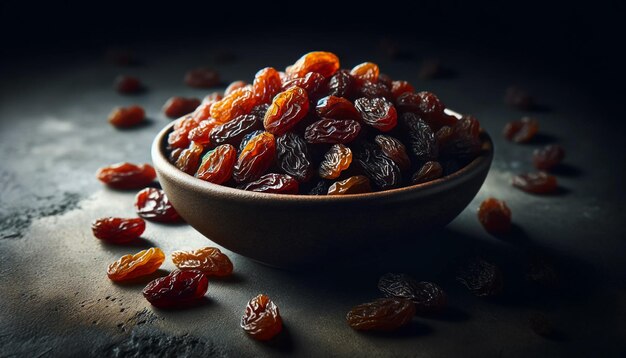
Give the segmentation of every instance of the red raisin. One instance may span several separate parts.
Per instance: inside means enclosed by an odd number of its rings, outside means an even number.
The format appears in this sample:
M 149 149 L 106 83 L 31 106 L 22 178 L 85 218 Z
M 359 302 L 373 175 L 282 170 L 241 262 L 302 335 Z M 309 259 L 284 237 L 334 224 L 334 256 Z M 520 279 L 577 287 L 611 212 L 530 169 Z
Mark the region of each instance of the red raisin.
M 213 247 L 205 247 L 197 250 L 187 251 L 176 251 L 172 252 L 172 262 L 181 270 L 197 270 L 201 271 L 208 276 L 213 276 L 222 277 L 231 275 L 233 270 L 233 265 L 229 258 L 217 248 Z
M 512 185 L 517 188 L 529 193 L 538 194 L 550 194 L 556 192 L 558 188 L 557 178 L 544 172 L 538 172 L 536 173 L 525 173 L 514 176 L 512 180 Z
M 163 111 L 165 115 L 169 118 L 178 118 L 190 113 L 194 111 L 201 103 L 200 99 L 194 98 L 188 98 L 175 96 L 170 98 L 163 107 Z
M 357 80 L 357 83 L 362 83 L 366 81 L 369 81 L 374 83 L 378 82 L 379 72 L 379 68 L 376 64 L 369 62 L 364 62 L 354 67 L 349 73 Z
M 137 93 L 142 91 L 142 86 L 141 82 L 138 78 L 133 76 L 122 75 L 115 78 L 115 88 L 118 93 L 125 94 L 132 94 Z
M 373 139 L 378 145 L 385 156 L 386 156 L 395 162 L 401 170 L 408 170 L 411 166 L 411 162 L 405 148 L 404 144 L 399 140 L 393 137 L 386 135 L 378 135 Z
M 213 104 L 210 111 L 211 116 L 219 123 L 225 123 L 241 115 L 249 114 L 253 107 L 259 104 L 257 97 L 255 97 L 252 89 L 246 86 L 235 90 L 224 98 Z
M 158 222 L 177 222 L 182 220 L 179 215 L 168 199 L 164 191 L 156 188 L 145 188 L 136 195 L 135 202 L 135 207 L 139 216 L 145 219 Z
M 264 132 L 252 138 L 242 150 L 234 167 L 233 177 L 238 183 L 247 182 L 258 179 L 267 171 L 274 161 L 276 154 L 276 146 L 274 136 L 268 132 Z
M 361 125 L 356 121 L 352 120 L 322 119 L 310 125 L 306 128 L 304 137 L 307 142 L 313 144 L 325 143 L 330 144 L 335 144 L 339 143 L 343 144 L 348 143 L 356 139 L 361 130 Z
M 507 123 L 503 131 L 504 137 L 509 140 L 518 143 L 527 143 L 535 136 L 539 129 L 538 121 L 533 118 L 528 117 L 524 117 L 518 121 L 514 121 Z
M 307 92 L 309 99 L 314 100 L 320 98 L 327 89 L 326 78 L 320 74 L 315 72 L 308 72 L 305 76 L 289 80 L 283 83 L 282 90 L 285 91 L 291 87 L 296 86 L 302 88 Z
M 211 151 L 205 154 L 199 167 L 195 175 L 199 179 L 216 184 L 222 184 L 231 179 L 234 165 L 237 159 L 237 151 L 231 144 L 224 144 L 218 146 Z
M 547 170 L 551 169 L 557 165 L 563 160 L 565 156 L 565 152 L 562 146 L 558 145 L 549 145 L 540 149 L 536 149 L 533 153 L 533 165 L 538 169 L 543 170 Z
M 108 118 L 108 122 L 115 127 L 120 128 L 127 128 L 136 126 L 144 121 L 145 117 L 145 112 L 143 108 L 136 105 L 126 107 L 117 107 L 109 114 Z
M 327 179 L 335 179 L 339 177 L 342 171 L 346 170 L 352 162 L 352 151 L 347 147 L 342 144 L 334 144 L 325 155 L 319 167 L 319 177 Z
M 330 78 L 328 86 L 329 88 L 329 95 L 338 97 L 351 98 L 354 94 L 356 90 L 356 81 L 353 77 L 348 70 L 343 69 L 338 71 Z
M 208 278 L 204 273 L 198 270 L 174 270 L 168 275 L 151 281 L 142 291 L 144 297 L 154 306 L 163 309 L 178 308 L 193 305 L 203 298 L 208 288 Z
M 183 150 L 180 154 L 176 162 L 175 161 L 175 166 L 182 171 L 188 174 L 193 175 L 197 170 L 204 147 L 196 142 L 192 142 L 189 147 Z
M 150 184 L 156 177 L 156 173 L 153 167 L 148 164 L 137 165 L 127 162 L 123 162 L 100 168 L 97 173 L 97 178 L 111 188 L 125 190 L 142 188 Z
M 286 71 L 287 75 L 293 78 L 303 77 L 310 72 L 316 72 L 325 77 L 330 77 L 339 69 L 340 65 L 338 57 L 334 54 L 329 52 L 316 51 L 318 52 L 310 52 L 304 55 L 299 59 L 293 65 L 288 67 Z
M 135 240 L 141 236 L 145 229 L 145 221 L 140 218 L 127 218 L 105 217 L 97 220 L 93 222 L 91 227 L 94 235 L 98 239 L 112 243 L 126 243 Z
M 411 93 L 415 91 L 414 87 L 408 82 L 406 81 L 393 81 L 391 87 L 391 91 L 393 99 L 395 102 L 397 100 L 399 96 L 405 93 Z
M 350 119 L 357 120 L 361 118 L 354 104 L 345 98 L 333 96 L 327 96 L 322 98 L 317 102 L 316 111 L 317 115 L 321 118 L 344 119 Z
M 505 202 L 494 198 L 486 198 L 481 204 L 478 210 L 478 218 L 486 231 L 494 235 L 502 235 L 508 233 L 511 229 L 511 212 Z
M 271 67 L 267 67 L 257 72 L 253 84 L 253 91 L 254 95 L 257 99 L 257 104 L 266 103 L 270 103 L 276 94 L 278 94 L 281 90 L 281 79 L 277 71 Z

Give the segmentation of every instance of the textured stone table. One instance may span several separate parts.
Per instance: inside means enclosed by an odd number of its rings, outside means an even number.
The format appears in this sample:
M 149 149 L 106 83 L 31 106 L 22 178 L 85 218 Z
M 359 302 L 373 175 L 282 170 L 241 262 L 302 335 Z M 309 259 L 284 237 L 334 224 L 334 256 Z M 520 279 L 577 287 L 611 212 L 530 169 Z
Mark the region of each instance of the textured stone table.
M 626 275 L 624 213 L 625 156 L 621 131 L 606 125 L 612 113 L 599 111 L 581 86 L 509 59 L 433 47 L 409 40 L 402 45 L 416 56 L 395 62 L 383 56 L 376 41 L 325 41 L 312 39 L 305 45 L 283 47 L 277 38 L 264 47 L 251 39 L 223 43 L 139 45 L 134 48 L 143 62 L 141 66 L 120 69 L 106 62 L 100 54 L 67 55 L 43 64 L 34 58 L 2 68 L 0 111 L 0 357 L 25 356 L 31 357 L 97 355 L 263 356 L 268 355 L 471 357 L 500 356 L 614 356 L 626 354 Z M 149 162 L 149 146 L 154 135 L 167 123 L 159 108 L 172 95 L 202 96 L 207 92 L 188 88 L 181 82 L 185 70 L 201 64 L 218 68 L 224 80 L 250 79 L 257 69 L 270 65 L 283 68 L 311 48 L 338 52 L 346 68 L 368 59 L 377 62 L 389 76 L 410 80 L 417 88 L 435 91 L 450 108 L 476 115 L 496 142 L 495 162 L 484 186 L 470 206 L 446 228 L 391 251 L 373 254 L 374 259 L 362 260 L 350 258 L 341 266 L 320 259 L 320 267 L 308 272 L 290 272 L 265 267 L 227 251 L 236 266 L 233 278 L 211 281 L 204 304 L 188 310 L 168 311 L 153 309 L 141 295 L 143 284 L 115 285 L 106 278 L 106 266 L 121 255 L 159 245 L 166 253 L 213 244 L 190 227 L 148 223 L 143 241 L 131 247 L 106 245 L 93 238 L 89 222 L 103 216 L 133 216 L 133 193 L 107 190 L 93 176 L 99 166 L 120 161 Z M 343 317 L 351 306 L 378 297 L 377 278 L 388 271 L 409 273 L 418 279 L 438 281 L 448 292 L 450 307 L 442 317 L 416 318 L 411 326 L 397 334 L 380 335 L 360 334 L 348 328 Z M 530 169 L 532 149 L 556 141 L 567 149 L 567 158 L 558 175 L 562 188 L 557 196 L 532 196 L 509 187 L 511 173 Z M 528 89 L 546 108 L 534 114 L 541 123 L 541 136 L 534 144 L 516 145 L 503 141 L 499 134 L 505 122 L 523 114 L 503 106 L 503 90 L 513 82 Z M 487 300 L 474 297 L 454 280 L 454 261 L 468 255 L 480 255 L 502 266 L 505 273 L 505 290 L 501 298 Z M 261 292 L 269 294 L 280 307 L 286 329 L 274 342 L 253 342 L 238 326 L 247 299 Z M 487 235 L 474 215 L 481 200 L 490 195 L 506 200 L 513 212 L 515 233 L 508 241 Z M 524 279 L 525 265 L 535 252 L 550 257 L 560 276 L 557 290 L 537 290 Z M 113 106 L 135 103 L 145 106 L 150 123 L 134 130 L 118 131 L 108 125 L 105 118 Z M 422 82 L 416 77 L 421 58 L 436 55 L 457 75 Z M 136 74 L 147 84 L 148 92 L 134 96 L 119 96 L 111 87 L 114 77 L 121 73 Z M 557 327 L 553 339 L 540 338 L 529 327 L 528 318 L 541 311 Z M 215 54 L 225 48 L 237 55 L 234 62 L 216 62 Z M 412 235 L 409 227 L 389 236 Z M 162 270 L 175 268 L 168 258 Z

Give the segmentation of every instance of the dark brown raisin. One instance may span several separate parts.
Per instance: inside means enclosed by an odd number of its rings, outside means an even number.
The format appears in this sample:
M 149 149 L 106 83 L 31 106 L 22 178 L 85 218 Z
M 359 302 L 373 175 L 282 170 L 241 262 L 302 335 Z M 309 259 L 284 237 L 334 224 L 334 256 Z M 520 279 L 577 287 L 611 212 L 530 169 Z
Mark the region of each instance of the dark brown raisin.
M 464 263 L 459 269 L 457 275 L 457 279 L 475 295 L 481 297 L 487 297 L 497 295 L 502 291 L 503 283 L 503 279 L 501 270 L 493 264 L 486 261 L 481 258 L 473 258 Z
M 276 138 L 277 161 L 280 168 L 285 172 L 301 182 L 309 181 L 313 173 L 313 168 L 309 154 L 307 145 L 303 138 L 292 132 L 289 132 L 282 136 Z
M 378 289 L 388 297 L 392 297 L 408 299 L 414 302 L 417 314 L 431 314 L 441 312 L 447 304 L 447 296 L 440 286 L 431 282 L 418 282 L 411 277 L 405 274 L 399 274 L 387 273 L 380 278 L 378 284 Z
M 313 144 L 325 143 L 330 144 L 335 144 L 339 143 L 343 144 L 348 143 L 356 139 L 361 130 L 361 126 L 357 121 L 351 120 L 325 119 L 325 118 L 310 125 L 306 128 L 304 137 L 307 142 Z
M 351 98 L 354 94 L 356 85 L 354 77 L 350 73 L 350 71 L 345 69 L 341 69 L 334 74 L 330 79 L 328 86 L 329 90 L 328 94 L 334 96 L 347 98 Z
M 563 160 L 565 156 L 565 152 L 562 146 L 558 145 L 549 145 L 545 147 L 540 149 L 536 149 L 533 153 L 533 165 L 538 169 L 543 170 L 547 170 L 551 169 L 559 164 Z
M 479 220 L 487 232 L 496 235 L 500 235 L 508 233 L 511 229 L 511 212 L 505 202 L 494 198 L 487 198 L 481 203 L 477 214 Z
M 384 98 L 360 98 L 355 100 L 354 104 L 363 121 L 367 124 L 383 132 L 387 132 L 393 129 L 397 124 L 397 113 L 395 108 L 391 102 Z
M 257 130 L 264 129 L 259 118 L 253 115 L 241 115 L 223 124 L 215 126 L 210 133 L 210 140 L 213 145 L 227 144 L 236 145 L 240 143 L 243 137 L 247 134 Z
M 400 168 L 396 165 L 394 161 L 385 156 L 377 145 L 369 143 L 362 143 L 356 150 L 356 157 L 360 166 L 363 170 L 368 178 L 372 180 L 377 187 L 383 190 L 394 188 L 399 186 L 402 180 Z
M 436 142 L 435 136 L 430 126 L 417 115 L 409 112 L 402 115 L 403 122 L 407 129 L 410 149 L 412 153 L 418 161 L 424 162 L 436 159 L 438 155 L 438 146 Z
M 411 181 L 413 184 L 417 184 L 424 183 L 441 178 L 443 175 L 443 169 L 439 162 L 433 161 L 428 161 L 412 176 Z

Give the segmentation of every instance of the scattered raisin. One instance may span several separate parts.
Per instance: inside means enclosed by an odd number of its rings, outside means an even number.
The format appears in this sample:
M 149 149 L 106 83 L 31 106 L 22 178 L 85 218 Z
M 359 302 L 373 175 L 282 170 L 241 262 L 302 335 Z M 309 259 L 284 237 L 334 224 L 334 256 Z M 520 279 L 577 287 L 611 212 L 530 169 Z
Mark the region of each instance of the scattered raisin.
M 192 305 L 200 300 L 205 294 L 208 288 L 208 278 L 203 272 L 196 270 L 175 270 L 165 277 L 158 278 L 148 283 L 142 292 L 145 298 L 154 306 L 163 309 L 178 308 Z
M 511 229 L 511 212 L 505 202 L 494 198 L 486 198 L 481 204 L 478 210 L 478 218 L 486 231 L 494 235 L 500 235 L 508 233 Z
M 372 191 L 369 180 L 366 176 L 358 175 L 333 183 L 328 189 L 327 195 L 339 195 L 354 194 L 367 193 Z
M 238 183 L 247 182 L 258 179 L 267 171 L 274 161 L 276 154 L 276 146 L 274 136 L 268 132 L 263 132 L 258 135 L 250 139 L 241 152 L 234 167 L 233 177 Z
M 277 161 L 279 166 L 283 171 L 301 182 L 309 181 L 313 173 L 313 168 L 309 154 L 307 145 L 303 138 L 292 132 L 289 132 L 284 135 L 276 138 L 276 143 Z
M 527 143 L 535 136 L 539 129 L 539 125 L 537 120 L 533 118 L 529 117 L 524 117 L 518 121 L 514 121 L 507 123 L 503 130 L 503 134 L 506 139 L 518 143 Z
M 280 174 L 270 173 L 262 176 L 257 180 L 241 186 L 237 188 L 244 190 L 249 191 L 278 194 L 297 194 L 299 189 L 299 185 L 297 180 L 290 176 L 285 174 Z
M 133 105 L 128 107 L 115 107 L 108 117 L 108 122 L 115 127 L 120 128 L 127 128 L 136 126 L 144 121 L 145 117 L 145 112 L 143 108 L 137 105 Z
M 556 192 L 558 188 L 557 180 L 555 176 L 542 172 L 538 172 L 534 173 L 526 173 L 517 175 L 512 178 L 512 185 L 517 188 L 529 193 L 538 194 L 550 194 Z
M 211 88 L 220 85 L 220 78 L 218 72 L 210 68 L 200 67 L 188 71 L 185 75 L 184 80 L 185 84 L 191 87 L 196 88 Z
M 431 314 L 439 312 L 443 310 L 447 304 L 447 296 L 440 286 L 431 282 L 418 282 L 411 277 L 405 274 L 399 274 L 387 273 L 380 278 L 378 284 L 378 289 L 388 297 L 393 297 L 403 299 L 408 299 L 414 302 L 417 313 L 422 314 Z
M 123 281 L 151 274 L 159 268 L 165 259 L 165 255 L 161 249 L 157 248 L 151 248 L 146 250 L 143 250 L 135 254 L 124 255 L 118 260 L 108 266 L 107 275 L 113 281 Z
M 106 217 L 97 220 L 92 223 L 92 231 L 95 237 L 101 240 L 112 243 L 126 243 L 139 238 L 145 229 L 145 221 L 140 218 L 129 218 Z
M 353 307 L 348 313 L 346 317 L 347 322 L 353 329 L 361 331 L 392 331 L 408 324 L 412 319 L 416 312 L 414 303 L 410 300 L 397 298 L 383 298 L 372 302 L 366 303 Z
M 100 168 L 97 172 L 97 178 L 111 188 L 125 190 L 142 188 L 150 184 L 156 177 L 156 173 L 153 167 L 148 164 L 137 165 L 127 162 L 123 162 Z
M 259 294 L 248 302 L 240 324 L 244 331 L 256 340 L 264 341 L 269 340 L 278 334 L 282 329 L 282 319 L 280 315 L 278 307 L 274 303 L 267 295 Z
M 119 75 L 115 80 L 115 88 L 118 93 L 125 94 L 132 94 L 137 93 L 142 91 L 143 87 L 140 80 L 137 77 L 125 75 Z
M 361 126 L 357 121 L 351 120 L 327 119 L 322 119 L 310 125 L 306 128 L 304 137 L 307 142 L 313 144 L 325 143 L 330 144 L 335 144 L 339 143 L 343 144 L 348 143 L 357 138 L 361 130 Z
M 411 181 L 412 184 L 419 184 L 424 183 L 438 179 L 443 176 L 443 169 L 439 162 L 433 161 L 428 161 L 412 176 Z
M 393 129 L 397 124 L 397 113 L 395 108 L 392 103 L 384 98 L 360 98 L 354 101 L 354 106 L 365 123 L 383 132 L 387 132 Z
M 176 251 L 172 252 L 172 260 L 175 266 L 182 270 L 198 270 L 209 276 L 217 276 L 221 277 L 231 275 L 233 270 L 233 265 L 230 259 L 217 248 L 213 247 L 205 247 L 200 249 L 188 251 Z
M 234 165 L 237 159 L 237 151 L 231 144 L 224 144 L 218 146 L 211 151 L 205 154 L 199 167 L 195 175 L 199 179 L 216 184 L 222 184 L 231 179 Z
M 160 189 L 154 188 L 145 188 L 136 195 L 135 202 L 135 207 L 139 216 L 145 219 L 158 222 L 177 222 L 181 220 L 180 216 L 170 202 L 165 193 L 165 192 Z
M 549 145 L 540 149 L 536 149 L 533 153 L 533 165 L 538 169 L 543 170 L 547 170 L 551 169 L 557 165 L 563 160 L 565 156 L 565 152 L 562 146 L 558 145 Z
M 178 118 L 190 113 L 194 111 L 201 103 L 200 99 L 194 98 L 188 98 L 176 96 L 172 97 L 164 104 L 163 109 L 164 114 L 169 118 Z
M 327 179 L 335 179 L 339 177 L 342 171 L 346 170 L 352 162 L 352 151 L 347 147 L 342 144 L 334 144 L 325 155 L 323 160 L 320 165 L 319 170 L 319 177 Z
M 301 119 L 305 117 L 309 109 L 309 99 L 306 91 L 299 87 L 292 87 L 287 90 L 276 95 L 266 113 L 263 122 L 264 126 L 267 131 L 277 136 L 283 135 L 297 124 Z
M 496 266 L 480 258 L 472 258 L 461 266 L 457 274 L 457 279 L 475 295 L 481 297 L 485 297 L 497 295 L 501 292 L 503 284 L 503 279 L 501 270 Z

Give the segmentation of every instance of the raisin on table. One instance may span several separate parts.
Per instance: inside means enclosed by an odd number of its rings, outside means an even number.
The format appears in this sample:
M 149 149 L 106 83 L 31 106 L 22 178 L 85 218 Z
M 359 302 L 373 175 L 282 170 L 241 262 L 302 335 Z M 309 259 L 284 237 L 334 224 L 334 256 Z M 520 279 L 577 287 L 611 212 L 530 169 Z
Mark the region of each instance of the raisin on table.
M 504 137 L 508 140 L 512 141 L 516 143 L 526 143 L 530 141 L 537 133 L 539 129 L 539 124 L 537 120 L 533 118 L 529 117 L 523 117 L 521 120 L 509 122 L 504 128 L 503 133 Z
M 137 165 L 127 162 L 123 162 L 100 168 L 97 172 L 97 178 L 111 188 L 125 190 L 142 188 L 152 183 L 156 177 L 156 173 L 153 167 L 148 164 Z
M 283 135 L 296 125 L 299 121 L 305 117 L 309 109 L 309 99 L 306 91 L 299 87 L 292 87 L 287 90 L 276 95 L 266 113 L 263 122 L 264 126 L 267 131 L 277 136 Z
M 125 75 L 120 75 L 115 80 L 115 88 L 118 93 L 125 94 L 132 94 L 141 92 L 143 88 L 141 81 L 137 77 Z
M 556 166 L 564 159 L 565 155 L 565 151 L 562 146 L 558 145 L 548 145 L 543 148 L 534 150 L 533 155 L 533 165 L 538 169 L 543 170 L 547 170 L 551 169 Z
M 278 165 L 283 171 L 301 182 L 305 182 L 309 180 L 313 173 L 312 163 L 309 155 L 307 145 L 303 138 L 296 134 L 291 132 L 289 132 L 284 135 L 277 138 L 276 143 L 277 159 Z
M 538 172 L 534 173 L 525 173 L 517 175 L 512 178 L 512 185 L 517 188 L 526 192 L 534 194 L 548 194 L 555 193 L 558 189 L 558 183 L 555 176 L 542 172 Z
M 433 161 L 428 161 L 412 176 L 411 180 L 412 184 L 419 184 L 424 183 L 441 178 L 443 175 L 443 168 L 439 162 Z
M 165 260 L 165 255 L 161 249 L 157 248 L 152 248 L 145 250 L 143 250 L 135 254 L 131 254 L 123 256 L 118 260 L 108 266 L 107 275 L 113 281 L 123 281 L 151 274 L 157 270 Z
M 233 168 L 237 159 L 237 151 L 231 144 L 222 144 L 205 154 L 199 167 L 195 175 L 199 179 L 216 184 L 223 184 L 232 178 Z
M 383 132 L 387 132 L 393 129 L 397 124 L 397 114 L 396 110 L 391 102 L 384 98 L 360 98 L 354 101 L 354 105 L 362 120 L 367 124 Z
M 242 316 L 240 325 L 246 333 L 256 340 L 265 341 L 269 340 L 281 332 L 283 324 L 278 308 L 272 300 L 267 295 L 259 294 L 247 303 L 244 315 Z
M 275 160 L 276 152 L 276 145 L 275 138 L 270 132 L 263 132 L 249 140 L 241 151 L 234 167 L 233 176 L 238 183 L 247 182 L 255 180 L 262 176 L 269 168 Z
M 305 140 L 309 143 L 314 144 L 326 143 L 327 144 L 345 144 L 351 142 L 357 138 L 361 130 L 361 126 L 357 121 L 351 120 L 327 119 L 322 119 L 313 123 L 306 128 L 304 136 Z
M 133 105 L 128 107 L 117 107 L 109 114 L 108 118 L 108 122 L 112 125 L 117 128 L 128 128 L 136 126 L 143 122 L 145 119 L 145 112 L 143 108 L 137 105 Z
M 177 212 L 170 202 L 163 190 L 155 188 L 145 188 L 136 195 L 135 202 L 135 207 L 138 215 L 145 219 L 157 222 L 178 222 L 182 220 Z
M 405 274 L 401 274 L 387 273 L 379 278 L 378 286 L 379 290 L 384 293 L 387 297 L 394 297 L 404 299 L 408 299 L 414 302 L 417 313 L 422 314 L 432 314 L 437 313 L 443 310 L 447 304 L 447 296 L 441 287 L 435 283 L 423 281 L 424 282 L 418 282 L 411 277 Z
M 99 239 L 107 242 L 119 244 L 120 243 L 126 243 L 135 240 L 141 236 L 145 229 L 145 221 L 140 218 L 129 218 L 105 217 L 94 221 L 91 226 L 94 236 Z
M 358 175 L 333 183 L 328 189 L 327 195 L 341 195 L 354 194 L 367 193 L 372 191 L 369 179 L 366 176 Z
M 299 188 L 299 182 L 292 177 L 286 174 L 269 173 L 262 176 L 257 180 L 238 187 L 240 189 L 249 191 L 278 194 L 298 194 Z
M 169 98 L 166 102 L 163 107 L 163 111 L 166 116 L 170 118 L 178 118 L 193 112 L 201 103 L 200 99 L 194 98 L 188 98 L 177 96 Z
M 494 198 L 487 198 L 481 203 L 477 214 L 479 220 L 487 232 L 496 235 L 501 235 L 510 232 L 511 228 L 511 212 L 505 202 Z
M 164 309 L 179 308 L 193 305 L 199 301 L 205 294 L 208 288 L 208 278 L 203 272 L 196 270 L 174 270 L 167 276 L 153 280 L 144 288 L 142 292 L 144 296 L 153 306 Z
M 206 247 L 200 249 L 188 251 L 183 251 L 181 250 L 172 252 L 172 260 L 176 267 L 182 270 L 197 270 L 201 271 L 208 276 L 216 276 L 221 277 L 231 275 L 233 270 L 233 265 L 230 259 L 217 248 L 213 247 Z
M 361 331 L 392 331 L 408 324 L 413 318 L 416 312 L 414 303 L 410 300 L 398 298 L 383 298 L 372 302 L 366 303 L 353 307 L 348 313 L 346 317 L 347 322 L 353 329 Z
M 503 278 L 501 270 L 493 264 L 486 261 L 481 258 L 473 258 L 464 263 L 459 269 L 457 273 L 457 280 L 463 284 L 470 292 L 479 297 L 487 297 L 497 295 L 502 291 L 503 283 Z

